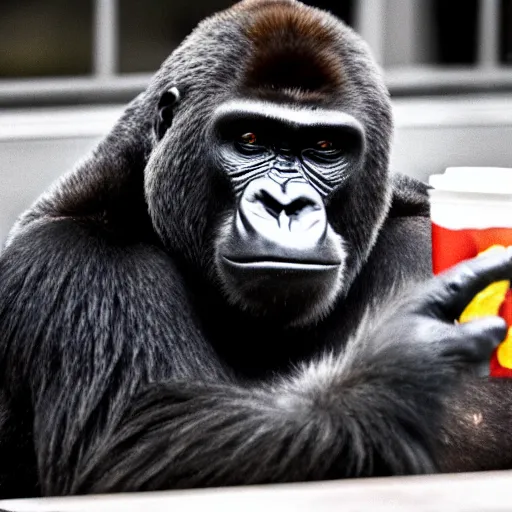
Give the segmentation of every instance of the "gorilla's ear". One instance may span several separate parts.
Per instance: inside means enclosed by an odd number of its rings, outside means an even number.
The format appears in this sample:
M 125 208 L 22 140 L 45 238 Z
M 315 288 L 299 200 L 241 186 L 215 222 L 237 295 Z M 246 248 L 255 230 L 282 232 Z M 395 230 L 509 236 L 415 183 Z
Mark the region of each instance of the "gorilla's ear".
M 172 87 L 161 96 L 158 105 L 158 112 L 156 118 L 154 127 L 156 136 L 160 140 L 172 124 L 173 114 L 173 107 L 180 101 L 180 94 L 177 87 Z

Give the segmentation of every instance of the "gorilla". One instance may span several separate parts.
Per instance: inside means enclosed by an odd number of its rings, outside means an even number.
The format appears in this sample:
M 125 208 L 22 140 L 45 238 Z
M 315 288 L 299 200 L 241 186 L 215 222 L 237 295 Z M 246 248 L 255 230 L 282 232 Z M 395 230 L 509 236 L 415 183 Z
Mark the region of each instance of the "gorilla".
M 474 294 L 493 281 L 512 277 L 512 252 L 476 258 L 434 278 L 431 274 L 429 209 L 426 185 L 388 172 L 392 119 L 388 92 L 365 44 L 346 26 L 330 14 L 294 0 L 245 0 L 202 22 L 173 53 L 92 154 L 42 196 L 16 223 L 0 256 L 0 363 L 1 367 L 0 492 L 4 497 L 79 494 L 300 481 L 509 467 L 512 446 L 507 426 L 511 413 L 508 384 L 477 377 L 507 330 L 502 319 L 490 318 L 459 325 L 455 321 Z

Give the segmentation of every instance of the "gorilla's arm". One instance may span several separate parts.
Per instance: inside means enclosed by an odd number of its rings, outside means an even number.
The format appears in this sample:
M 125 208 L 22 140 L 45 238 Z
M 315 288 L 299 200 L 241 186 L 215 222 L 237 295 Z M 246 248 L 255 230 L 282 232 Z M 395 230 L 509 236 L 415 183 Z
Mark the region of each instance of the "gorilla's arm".
M 0 256 L 0 330 L 2 337 L 0 360 L 3 386 L 14 404 L 27 401 L 27 409 L 34 413 L 22 423 L 15 417 L 11 419 L 20 433 L 33 418 L 33 435 L 42 494 L 61 494 L 70 492 L 72 483 L 81 472 L 88 457 L 96 451 L 116 425 L 122 410 L 141 382 L 173 378 L 226 380 L 226 375 L 212 350 L 195 327 L 193 312 L 188 308 L 188 298 L 181 286 L 181 280 L 169 259 L 158 248 L 109 238 L 90 219 L 40 219 L 26 227 Z M 1 472 L 13 473 L 12 464 L 4 459 Z
M 443 395 L 457 379 L 456 367 L 484 361 L 504 335 L 506 328 L 502 320 L 493 318 L 462 325 L 452 323 L 476 292 L 491 281 L 511 274 L 510 254 L 506 257 L 483 258 L 461 265 L 441 278 L 434 279 L 406 301 L 395 305 L 376 323 L 367 322 L 350 342 L 341 356 L 327 355 L 291 376 L 259 389 L 192 383 L 160 384 L 139 395 L 125 414 L 119 429 L 89 460 L 89 465 L 76 482 L 73 492 L 100 492 L 296 481 L 346 477 L 420 473 L 435 470 L 431 455 L 440 424 Z

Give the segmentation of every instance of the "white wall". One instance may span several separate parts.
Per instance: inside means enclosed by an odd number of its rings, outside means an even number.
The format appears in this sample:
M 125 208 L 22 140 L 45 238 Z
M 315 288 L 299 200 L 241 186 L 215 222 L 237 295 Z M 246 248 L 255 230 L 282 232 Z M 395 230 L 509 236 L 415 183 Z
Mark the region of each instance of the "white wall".
M 493 166 L 512 167 L 512 95 L 462 96 L 447 98 L 432 98 L 402 99 L 394 101 L 394 113 L 396 126 L 391 165 L 393 170 L 426 180 L 430 174 L 441 172 L 448 166 Z
M 430 98 L 399 100 L 394 101 L 396 129 L 392 158 L 392 169 L 424 179 L 450 165 L 483 165 L 512 167 L 512 96 L 460 97 L 448 99 Z M 17 216 L 58 176 L 68 170 L 90 150 L 115 121 L 123 107 L 104 107 L 0 112 L 0 245 Z

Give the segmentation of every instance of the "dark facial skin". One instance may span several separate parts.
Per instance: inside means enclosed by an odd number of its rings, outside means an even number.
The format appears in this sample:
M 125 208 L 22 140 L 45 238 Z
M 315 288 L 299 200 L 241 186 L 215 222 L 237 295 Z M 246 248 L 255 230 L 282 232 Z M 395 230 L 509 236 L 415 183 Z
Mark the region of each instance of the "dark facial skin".
M 236 197 L 236 210 L 227 216 L 216 245 L 216 265 L 229 300 L 256 315 L 268 312 L 269 301 L 273 304 L 272 314 L 294 324 L 309 322 L 326 314 L 331 307 L 340 289 L 346 262 L 343 240 L 333 229 L 328 218 L 326 204 L 332 191 L 346 181 L 360 167 L 364 140 L 364 130 L 354 117 L 339 112 L 319 111 L 310 108 L 294 109 L 262 102 L 246 101 L 227 103 L 216 110 L 212 124 L 214 143 L 218 147 L 220 171 L 230 180 Z

